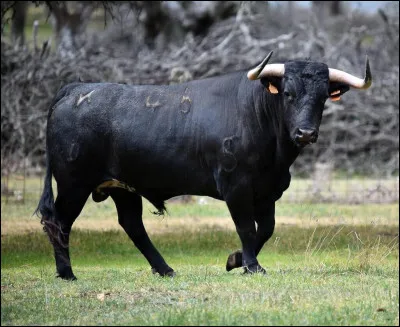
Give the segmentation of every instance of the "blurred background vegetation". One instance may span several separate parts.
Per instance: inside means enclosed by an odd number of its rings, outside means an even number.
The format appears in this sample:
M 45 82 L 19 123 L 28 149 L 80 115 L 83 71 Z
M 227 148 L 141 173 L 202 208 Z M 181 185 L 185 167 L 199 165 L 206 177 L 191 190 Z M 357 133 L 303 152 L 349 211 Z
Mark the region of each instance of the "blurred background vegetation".
M 364 2 L 350 1 L 248 1 L 244 2 L 222 1 L 1 1 L 1 18 L 1 321 L 2 325 L 241 325 L 245 322 L 250 325 L 399 325 L 399 204 L 399 3 L 395 1 Z M 373 77 L 372 87 L 365 91 L 350 90 L 339 102 L 327 101 L 318 143 L 306 148 L 291 168 L 294 178 L 277 206 L 275 233 L 257 258 L 268 266 L 268 275 L 237 278 L 241 270 L 225 273 L 226 256 L 241 245 L 225 203 L 206 197 L 182 197 L 168 201 L 166 217 L 154 216 L 151 204 L 144 200 L 144 223 L 154 243 L 179 274 L 171 280 L 151 275 L 147 262 L 118 224 L 116 208 L 111 199 L 96 204 L 90 197 L 74 227 L 71 243 L 71 255 L 79 283 L 68 283 L 54 278 L 54 260 L 51 247 L 37 217 L 33 215 L 44 183 L 46 119 L 51 100 L 62 85 L 78 80 L 140 84 L 172 84 L 254 67 L 273 49 L 272 62 L 309 58 L 362 77 L 364 73 L 365 55 L 369 56 Z
M 62 85 L 78 80 L 140 84 L 172 84 L 226 73 L 251 67 L 259 63 L 269 51 L 274 50 L 273 61 L 310 58 L 361 77 L 364 73 L 365 55 L 369 56 L 373 77 L 373 86 L 365 92 L 349 91 L 339 102 L 327 102 L 318 143 L 305 149 L 292 167 L 293 176 L 313 179 L 302 191 L 320 200 L 329 198 L 325 191 L 336 189 L 348 198 L 348 188 L 330 187 L 332 178 L 392 179 L 390 185 L 382 183 L 368 183 L 362 187 L 350 188 L 353 201 L 382 199 L 386 202 L 398 201 L 399 125 L 399 3 L 394 1 L 373 2 L 315 1 L 300 2 L 250 1 L 2 1 L 1 74 L 1 150 L 2 194 L 14 194 L 15 186 L 9 186 L 9 176 L 19 176 L 25 188 L 25 177 L 32 175 L 43 175 L 45 159 L 45 141 L 46 119 L 51 99 Z M 337 193 L 331 196 L 337 200 Z

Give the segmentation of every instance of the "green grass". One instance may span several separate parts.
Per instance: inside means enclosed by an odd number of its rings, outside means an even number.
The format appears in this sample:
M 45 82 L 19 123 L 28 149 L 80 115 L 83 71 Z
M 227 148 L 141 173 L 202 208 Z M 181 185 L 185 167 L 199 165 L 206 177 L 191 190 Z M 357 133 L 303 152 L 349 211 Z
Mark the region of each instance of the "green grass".
M 399 325 L 399 292 L 398 203 L 354 205 L 331 203 L 288 203 L 283 199 L 277 203 L 275 232 L 258 257 L 260 264 L 268 270 L 267 275 L 242 275 L 242 269 L 225 272 L 227 255 L 241 247 L 226 205 L 222 202 L 206 198 L 206 203 L 200 204 L 198 196 L 190 203 L 167 201 L 168 214 L 164 218 L 150 214 L 155 209 L 144 200 L 144 221 L 151 239 L 168 263 L 178 274 L 173 278 L 162 278 L 151 273 L 149 264 L 118 225 L 116 210 L 111 199 L 95 204 L 90 198 L 72 230 L 70 251 L 73 269 L 78 279 L 75 283 L 56 278 L 52 246 L 43 232 L 38 217 L 31 217 L 40 196 L 41 186 L 39 179 L 29 178 L 25 180 L 24 202 L 18 202 L 14 196 L 7 199 L 2 195 L 1 218 L 2 231 L 1 246 L 1 325 Z M 12 178 L 7 185 L 14 190 L 20 189 L 24 180 Z M 301 186 L 304 181 L 294 179 L 294 186 Z
M 61 325 L 235 325 L 396 325 L 398 321 L 399 286 L 398 277 L 398 227 L 381 226 L 373 228 L 369 226 L 332 226 L 307 229 L 291 226 L 281 226 L 259 256 L 259 260 L 268 271 L 268 276 L 243 276 L 240 269 L 227 273 L 224 268 L 228 254 L 239 247 L 239 240 L 235 232 L 207 229 L 197 234 L 182 229 L 172 233 L 153 236 L 154 243 L 177 273 L 175 278 L 162 278 L 151 274 L 149 265 L 122 231 L 105 232 L 77 230 L 71 234 L 71 250 L 72 262 L 78 281 L 68 282 L 55 278 L 55 267 L 51 247 L 45 235 L 37 232 L 23 235 L 2 235 L 2 273 L 1 282 L 2 292 L 1 325 L 40 324 Z
M 366 200 L 364 205 L 358 205 L 343 203 L 320 203 L 307 200 L 304 196 L 312 183 L 310 180 L 298 179 L 293 179 L 289 188 L 284 194 L 281 200 L 276 203 L 276 216 L 297 216 L 305 221 L 331 217 L 351 219 L 364 219 L 366 224 L 378 221 L 382 224 L 391 224 L 398 221 L 399 206 L 398 201 L 393 203 L 370 203 Z M 43 183 L 43 177 L 28 177 L 24 180 L 23 175 L 14 175 L 8 180 L 2 178 L 2 183 L 7 184 L 10 189 L 16 191 L 23 200 L 22 206 L 17 196 L 1 197 L 2 209 L 2 215 L 6 220 L 23 219 L 32 220 L 30 217 L 36 208 L 42 191 Z M 224 202 L 205 197 L 205 203 L 199 204 L 200 197 L 193 197 L 193 201 L 186 204 L 179 202 L 167 201 L 168 217 L 203 217 L 207 216 L 220 217 L 229 217 L 229 212 Z M 362 178 L 348 180 L 338 179 L 330 182 L 331 191 L 340 194 L 357 192 L 346 188 L 350 185 L 363 185 L 367 188 L 378 183 L 384 187 L 398 191 L 398 178 L 375 180 Z M 106 217 L 116 217 L 115 206 L 110 198 L 101 203 L 94 203 L 90 196 L 79 219 L 98 219 Z M 157 218 L 151 213 L 156 209 L 144 199 L 144 207 L 143 214 L 146 219 Z M 56 194 L 56 183 L 53 178 L 53 189 Z
M 389 256 L 397 258 L 398 252 L 396 248 L 398 244 L 398 227 L 392 226 L 376 226 L 372 228 L 368 226 L 323 226 L 312 229 L 293 226 L 278 226 L 271 240 L 265 246 L 261 255 L 272 256 L 270 255 L 284 256 L 288 254 L 297 255 L 306 258 L 327 254 L 347 258 L 368 250 L 372 261 L 383 261 Z M 171 259 L 179 262 L 183 259 L 189 263 L 196 263 L 198 258 L 204 257 L 207 263 L 218 264 L 225 260 L 228 254 L 241 246 L 236 232 L 207 228 L 198 232 L 188 231 L 183 225 L 178 231 L 152 236 L 153 241 L 163 254 Z M 121 231 L 105 231 L 105 232 L 76 229 L 71 234 L 71 253 L 73 260 L 77 260 L 78 264 L 91 265 L 98 261 L 115 262 L 130 260 L 129 256 L 133 255 L 139 262 L 147 263 L 139 251 L 135 248 L 126 234 Z M 43 232 L 35 232 L 27 234 L 2 235 L 2 251 L 5 255 L 1 257 L 2 268 L 11 268 L 18 267 L 29 261 L 30 265 L 40 265 L 53 262 L 51 246 Z M 218 256 L 223 261 L 213 262 Z M 287 264 L 293 259 L 289 255 Z
M 2 325 L 42 324 L 51 325 L 209 325 L 390 325 L 398 324 L 398 286 L 395 273 L 378 270 L 369 274 L 328 267 L 312 267 L 302 269 L 287 267 L 271 271 L 268 276 L 241 276 L 237 273 L 228 274 L 215 266 L 185 266 L 185 271 L 179 276 L 172 279 L 160 278 L 147 273 L 130 268 L 82 269 L 86 279 L 72 283 L 56 280 L 49 274 L 39 269 L 27 272 L 25 268 L 14 272 L 13 277 L 6 273 L 7 285 L 7 296 L 2 296 Z

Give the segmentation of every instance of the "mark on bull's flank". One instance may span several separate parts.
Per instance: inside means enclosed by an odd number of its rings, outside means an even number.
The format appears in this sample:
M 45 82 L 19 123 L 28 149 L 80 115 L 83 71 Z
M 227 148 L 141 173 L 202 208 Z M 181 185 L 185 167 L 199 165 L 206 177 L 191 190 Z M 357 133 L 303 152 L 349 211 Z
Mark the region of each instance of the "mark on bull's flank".
M 149 95 L 146 99 L 146 107 L 154 108 L 159 106 L 161 105 L 159 101 L 158 100 L 155 102 L 151 103 L 150 101 L 150 97 Z
M 82 95 L 81 93 L 80 96 L 77 102 L 77 106 L 79 106 L 86 98 L 90 104 L 90 98 L 91 94 L 95 91 L 93 90 L 87 94 L 83 96 Z
M 189 96 L 182 96 L 181 104 L 182 103 L 186 101 L 189 101 L 187 102 L 191 103 L 191 98 L 190 100 Z
M 77 159 L 79 152 L 79 144 L 72 142 L 69 150 L 69 154 L 67 158 L 67 161 L 71 162 Z
M 183 113 L 188 113 L 190 110 L 191 104 L 191 100 L 189 96 L 183 95 L 180 104 L 182 114 Z

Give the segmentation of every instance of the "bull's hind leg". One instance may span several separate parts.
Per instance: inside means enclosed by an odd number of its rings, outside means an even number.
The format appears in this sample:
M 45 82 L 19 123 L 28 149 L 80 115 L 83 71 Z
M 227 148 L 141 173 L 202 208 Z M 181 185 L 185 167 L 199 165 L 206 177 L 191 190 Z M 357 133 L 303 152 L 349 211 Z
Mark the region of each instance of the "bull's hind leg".
M 109 192 L 116 205 L 119 221 L 120 224 L 136 246 L 145 257 L 151 266 L 153 271 L 160 274 L 162 276 L 174 276 L 174 271 L 165 261 L 161 255 L 154 246 L 149 238 L 142 221 L 142 199 L 139 195 L 120 189 L 113 189 Z
M 76 188 L 70 192 L 63 192 L 58 194 L 55 204 L 55 224 L 50 224 L 46 225 L 47 231 L 54 247 L 54 252 L 58 277 L 68 280 L 76 280 L 76 278 L 72 271 L 69 252 L 69 238 L 72 225 L 80 213 L 90 193 L 89 191 L 85 193 L 82 189 Z

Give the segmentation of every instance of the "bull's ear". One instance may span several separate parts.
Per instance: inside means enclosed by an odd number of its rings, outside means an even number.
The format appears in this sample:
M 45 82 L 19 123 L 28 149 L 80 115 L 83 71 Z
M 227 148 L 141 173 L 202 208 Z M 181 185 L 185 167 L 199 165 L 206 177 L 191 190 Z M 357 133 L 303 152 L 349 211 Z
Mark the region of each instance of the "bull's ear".
M 336 82 L 330 82 L 329 87 L 329 96 L 332 101 L 336 101 L 340 100 L 341 95 L 342 95 L 350 89 L 350 88 L 346 83 Z
M 269 93 L 276 94 L 281 93 L 281 78 L 272 76 L 272 77 L 265 78 L 261 78 L 261 82 Z

